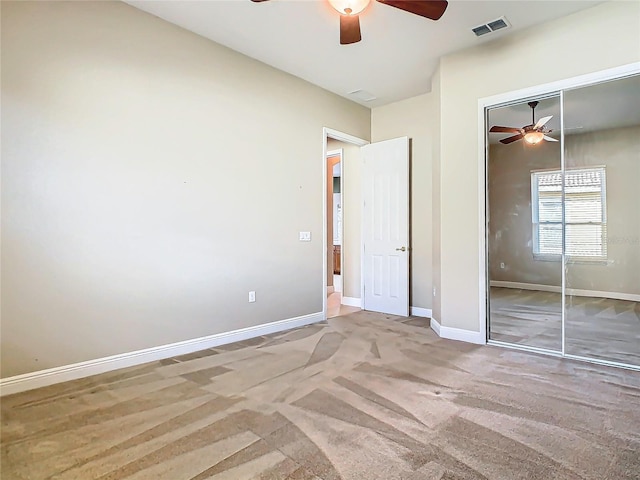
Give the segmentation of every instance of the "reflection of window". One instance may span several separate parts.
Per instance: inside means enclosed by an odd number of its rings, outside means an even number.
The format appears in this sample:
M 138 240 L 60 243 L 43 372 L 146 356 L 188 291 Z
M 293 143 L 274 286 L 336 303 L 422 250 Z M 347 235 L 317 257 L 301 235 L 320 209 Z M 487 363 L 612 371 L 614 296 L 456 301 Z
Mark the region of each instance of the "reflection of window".
M 607 257 L 605 167 L 587 168 L 565 170 L 565 192 L 564 190 L 566 237 L 565 253 L 569 256 L 586 259 L 603 259 Z M 562 254 L 562 173 L 558 170 L 531 172 L 533 240 L 533 252 L 535 257 L 558 256 Z

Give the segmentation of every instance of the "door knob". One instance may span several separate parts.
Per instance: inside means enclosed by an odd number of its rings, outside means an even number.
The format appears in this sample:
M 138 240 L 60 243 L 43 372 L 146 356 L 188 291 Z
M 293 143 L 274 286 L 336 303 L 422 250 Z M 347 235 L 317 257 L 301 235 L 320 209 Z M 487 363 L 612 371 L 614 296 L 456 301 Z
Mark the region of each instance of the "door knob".
M 403 252 L 407 250 L 406 247 L 402 246 L 404 247 L 398 248 L 396 248 L 396 251 L 401 251 Z

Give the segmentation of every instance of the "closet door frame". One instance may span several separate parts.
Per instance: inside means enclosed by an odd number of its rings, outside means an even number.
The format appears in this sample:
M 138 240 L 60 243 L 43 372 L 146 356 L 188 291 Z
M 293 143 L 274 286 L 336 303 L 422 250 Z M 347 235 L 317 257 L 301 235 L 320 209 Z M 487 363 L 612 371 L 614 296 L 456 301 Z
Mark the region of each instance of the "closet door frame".
M 490 339 L 489 293 L 488 236 L 488 164 L 489 156 L 488 121 L 488 110 L 495 108 L 520 103 L 531 100 L 556 96 L 560 96 L 561 148 L 561 170 L 564 176 L 565 167 L 564 128 L 564 91 L 640 74 L 640 61 L 626 65 L 514 91 L 478 99 L 478 157 L 479 227 L 479 252 L 480 268 L 479 291 L 479 328 L 486 333 L 487 343 L 513 349 L 535 352 L 553 356 L 574 359 L 588 362 L 640 371 L 640 365 L 636 366 L 617 362 L 568 354 L 565 350 L 565 325 L 566 305 L 565 298 L 566 284 L 564 218 L 564 189 L 562 189 L 562 204 L 563 244 L 561 260 L 562 270 L 561 286 L 562 310 L 562 350 L 558 351 L 507 343 Z

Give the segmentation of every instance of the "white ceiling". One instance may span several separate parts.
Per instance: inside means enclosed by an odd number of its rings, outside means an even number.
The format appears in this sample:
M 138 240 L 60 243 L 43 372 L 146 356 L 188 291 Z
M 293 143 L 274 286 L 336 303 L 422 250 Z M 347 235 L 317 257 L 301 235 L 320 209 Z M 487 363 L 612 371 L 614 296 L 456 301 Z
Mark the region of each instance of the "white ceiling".
M 472 1 L 450 0 L 448 8 L 441 19 L 435 22 L 374 1 L 360 15 L 362 41 L 352 45 L 339 45 L 339 15 L 325 0 L 273 0 L 256 4 L 248 0 L 124 0 L 129 4 L 226 46 L 368 107 L 375 107 L 428 92 L 431 87 L 431 79 L 440 57 L 446 54 L 492 40 L 519 30 L 576 12 L 603 2 L 581 0 L 559 1 L 554 0 Z M 504 15 L 513 27 L 480 37 L 473 35 L 471 28 L 496 19 Z M 365 102 L 347 94 L 356 90 L 364 90 L 373 94 L 377 100 Z

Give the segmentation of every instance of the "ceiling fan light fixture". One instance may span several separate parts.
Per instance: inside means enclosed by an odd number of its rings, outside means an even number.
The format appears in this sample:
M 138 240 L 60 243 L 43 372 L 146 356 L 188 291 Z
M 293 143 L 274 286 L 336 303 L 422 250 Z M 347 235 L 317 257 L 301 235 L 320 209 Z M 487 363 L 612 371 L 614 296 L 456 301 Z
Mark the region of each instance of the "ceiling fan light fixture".
M 524 139 L 528 144 L 534 145 L 539 143 L 543 140 L 544 136 L 545 135 L 541 132 L 537 131 L 530 131 L 526 133 L 525 132 Z
M 367 7 L 371 0 L 328 0 L 331 6 L 342 15 L 356 15 L 360 13 Z

